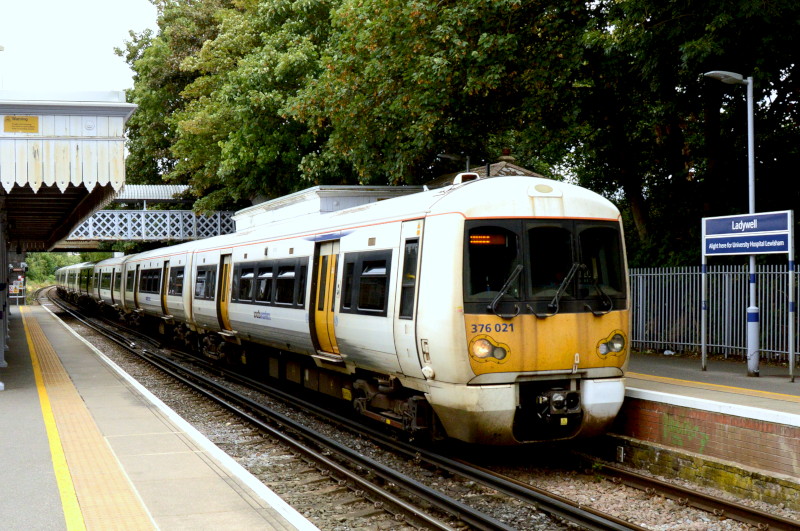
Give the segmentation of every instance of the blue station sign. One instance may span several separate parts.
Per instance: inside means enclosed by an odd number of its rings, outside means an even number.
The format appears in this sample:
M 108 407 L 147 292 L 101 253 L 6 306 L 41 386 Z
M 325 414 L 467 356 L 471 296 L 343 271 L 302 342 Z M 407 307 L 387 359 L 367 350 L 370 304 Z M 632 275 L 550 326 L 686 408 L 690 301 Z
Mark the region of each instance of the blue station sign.
M 703 252 L 705 256 L 720 255 L 779 254 L 789 253 L 792 243 L 793 211 L 775 212 L 726 216 L 710 218 L 703 218 Z

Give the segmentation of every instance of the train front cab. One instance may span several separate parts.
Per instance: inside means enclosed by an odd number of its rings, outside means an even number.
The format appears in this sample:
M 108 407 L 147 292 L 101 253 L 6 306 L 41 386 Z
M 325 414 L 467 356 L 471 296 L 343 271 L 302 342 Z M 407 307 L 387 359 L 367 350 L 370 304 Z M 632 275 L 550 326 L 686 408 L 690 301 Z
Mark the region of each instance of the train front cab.
M 514 384 L 504 392 L 514 392 L 513 437 L 518 442 L 564 439 L 603 431 L 617 414 L 624 395 L 624 371 L 628 349 L 628 291 L 622 232 L 619 221 L 613 219 L 523 218 L 519 219 L 469 220 L 465 221 L 463 292 L 467 347 L 470 365 L 476 376 L 469 385 Z

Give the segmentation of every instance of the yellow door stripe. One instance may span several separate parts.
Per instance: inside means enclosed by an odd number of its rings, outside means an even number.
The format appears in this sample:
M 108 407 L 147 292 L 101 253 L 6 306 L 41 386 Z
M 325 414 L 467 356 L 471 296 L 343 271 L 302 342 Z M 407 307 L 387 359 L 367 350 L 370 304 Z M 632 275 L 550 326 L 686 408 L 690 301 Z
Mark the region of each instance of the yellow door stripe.
M 30 308 L 24 306 L 20 308 L 32 360 L 58 484 L 68 530 L 84 530 L 127 529 L 138 530 L 155 528 L 153 522 L 83 401 Z

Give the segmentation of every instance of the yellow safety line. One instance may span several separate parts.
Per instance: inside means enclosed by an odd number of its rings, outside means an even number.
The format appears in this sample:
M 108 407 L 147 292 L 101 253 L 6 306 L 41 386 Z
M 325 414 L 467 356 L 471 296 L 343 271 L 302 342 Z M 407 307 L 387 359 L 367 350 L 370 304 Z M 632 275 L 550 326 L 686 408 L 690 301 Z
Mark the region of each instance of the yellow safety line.
M 627 372 L 626 376 L 632 379 L 638 379 L 678 385 L 688 387 L 700 388 L 744 395 L 776 399 L 800 403 L 800 397 L 793 395 L 765 391 L 755 390 L 717 384 L 678 379 L 674 378 L 642 374 L 640 373 Z
M 40 363 L 30 332 L 26 315 L 29 310 L 26 306 L 21 306 L 20 310 L 23 318 L 23 324 L 25 331 L 43 416 L 53 463 L 54 470 L 68 530 L 86 530 L 83 515 L 79 504 L 54 417 L 48 393 L 45 386 Z

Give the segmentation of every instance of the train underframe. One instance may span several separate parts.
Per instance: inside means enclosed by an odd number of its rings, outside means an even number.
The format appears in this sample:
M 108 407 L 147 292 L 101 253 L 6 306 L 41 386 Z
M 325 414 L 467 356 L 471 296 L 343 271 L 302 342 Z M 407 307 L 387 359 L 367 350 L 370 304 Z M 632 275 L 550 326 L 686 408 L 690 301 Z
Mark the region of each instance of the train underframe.
M 179 349 L 190 351 L 222 365 L 238 368 L 254 377 L 263 377 L 335 398 L 343 404 L 349 403 L 357 413 L 402 432 L 417 440 L 440 440 L 454 435 L 459 439 L 488 444 L 516 444 L 529 442 L 562 440 L 603 430 L 609 419 L 592 419 L 591 403 L 587 409 L 581 386 L 586 382 L 580 379 L 544 380 L 519 383 L 516 387 L 516 410 L 466 412 L 457 406 L 451 409 L 439 403 L 436 412 L 423 393 L 404 387 L 397 378 L 384 374 L 358 369 L 351 373 L 341 366 L 308 356 L 236 339 L 215 332 L 197 331 L 180 322 L 152 317 L 141 312 L 123 312 L 108 304 L 100 304 L 99 310 L 109 316 L 115 316 L 134 329 L 157 329 L 162 337 Z M 79 295 L 61 290 L 62 297 L 86 309 L 99 306 L 87 294 Z M 475 388 L 470 391 L 486 396 L 489 390 Z M 500 401 L 508 403 L 510 396 Z
M 445 438 L 441 423 L 423 394 L 403 387 L 397 378 L 383 374 L 357 369 L 352 373 L 340 365 L 309 356 L 245 341 L 224 334 L 194 330 L 185 324 L 161 320 L 158 330 L 177 346 L 191 351 L 217 363 L 242 370 L 252 377 L 267 377 L 274 381 L 301 387 L 306 391 L 322 394 L 350 404 L 356 413 L 403 432 L 418 440 L 436 440 Z

